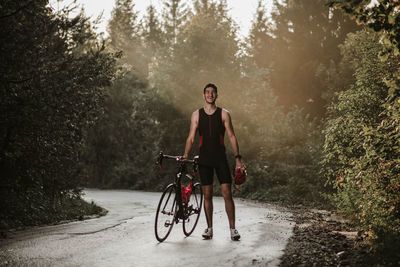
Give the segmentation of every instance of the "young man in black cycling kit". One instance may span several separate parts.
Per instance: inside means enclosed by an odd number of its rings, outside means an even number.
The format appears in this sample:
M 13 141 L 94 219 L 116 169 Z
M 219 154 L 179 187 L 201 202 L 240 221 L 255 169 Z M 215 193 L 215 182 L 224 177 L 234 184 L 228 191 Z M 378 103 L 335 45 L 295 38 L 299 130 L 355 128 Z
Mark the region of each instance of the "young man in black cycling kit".
M 228 217 L 231 235 L 231 239 L 236 241 L 241 238 L 235 227 L 235 208 L 231 189 L 232 179 L 225 152 L 224 135 L 226 130 L 235 155 L 236 167 L 243 171 L 245 167 L 241 160 L 238 143 L 233 128 L 231 118 L 229 112 L 216 106 L 215 102 L 217 98 L 217 87 L 213 84 L 207 84 L 203 91 L 205 103 L 204 107 L 193 112 L 191 119 L 191 123 L 189 135 L 186 142 L 185 152 L 183 157 L 187 158 L 195 140 L 196 130 L 198 130 L 200 138 L 199 171 L 204 197 L 204 208 L 208 227 L 204 232 L 202 236 L 206 239 L 211 239 L 213 236 L 213 223 L 212 219 L 213 213 L 213 204 L 212 200 L 213 194 L 213 183 L 214 169 L 216 173 L 221 186 L 221 190 L 225 203 L 225 209 Z

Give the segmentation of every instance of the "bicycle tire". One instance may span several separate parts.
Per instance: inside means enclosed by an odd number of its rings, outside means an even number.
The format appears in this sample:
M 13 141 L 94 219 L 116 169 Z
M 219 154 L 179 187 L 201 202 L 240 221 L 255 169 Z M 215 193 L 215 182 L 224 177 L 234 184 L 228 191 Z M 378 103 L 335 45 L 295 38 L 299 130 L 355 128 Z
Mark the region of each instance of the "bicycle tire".
M 169 235 L 172 229 L 175 222 L 176 210 L 176 188 L 174 184 L 169 184 L 166 188 L 161 196 L 157 209 L 155 220 L 155 234 L 156 238 L 159 242 L 163 242 Z
M 195 183 L 192 188 L 192 192 L 190 198 L 186 211 L 185 218 L 183 221 L 183 231 L 186 236 L 190 236 L 193 232 L 197 225 L 201 212 L 202 205 L 203 201 L 203 197 L 201 185 L 200 183 Z

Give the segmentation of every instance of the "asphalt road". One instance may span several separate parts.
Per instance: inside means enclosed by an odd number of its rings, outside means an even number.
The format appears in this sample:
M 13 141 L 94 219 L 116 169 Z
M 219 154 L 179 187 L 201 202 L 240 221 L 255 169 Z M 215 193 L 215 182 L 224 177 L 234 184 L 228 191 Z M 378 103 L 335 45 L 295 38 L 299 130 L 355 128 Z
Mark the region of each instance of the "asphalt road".
M 198 225 L 191 237 L 184 237 L 181 224 L 175 225 L 168 239 L 162 243 L 158 243 L 154 234 L 154 219 L 156 207 L 161 194 L 135 191 L 109 190 L 86 190 L 85 200 L 91 200 L 110 211 L 106 216 L 98 218 L 52 226 L 36 227 L 28 230 L 18 231 L 12 234 L 6 239 L 0 239 L 0 266 L 8 266 L 158 266 L 277 266 L 288 239 L 292 234 L 294 224 L 291 220 L 291 214 L 276 206 L 235 199 L 237 223 L 237 227 L 242 237 L 240 242 L 231 241 L 227 217 L 225 212 L 223 199 L 218 197 L 214 198 L 214 238 L 210 240 L 203 240 L 201 234 L 206 225 L 203 211 Z

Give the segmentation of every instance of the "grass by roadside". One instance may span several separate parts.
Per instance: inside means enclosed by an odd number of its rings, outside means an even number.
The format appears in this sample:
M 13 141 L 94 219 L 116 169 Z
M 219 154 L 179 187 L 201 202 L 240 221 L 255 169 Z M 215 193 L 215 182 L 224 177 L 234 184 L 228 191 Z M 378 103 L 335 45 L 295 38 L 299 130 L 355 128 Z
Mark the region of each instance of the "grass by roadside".
M 78 220 L 82 220 L 94 217 L 98 217 L 107 214 L 108 211 L 92 202 L 89 203 L 79 197 L 74 196 L 72 197 L 67 196 L 54 203 L 44 199 L 39 206 L 28 205 L 17 209 L 9 210 L 6 212 L 6 216 L 2 216 L 0 220 L 0 237 L 6 237 L 8 231 L 14 229 L 23 229 L 27 227 L 33 226 L 55 224 Z

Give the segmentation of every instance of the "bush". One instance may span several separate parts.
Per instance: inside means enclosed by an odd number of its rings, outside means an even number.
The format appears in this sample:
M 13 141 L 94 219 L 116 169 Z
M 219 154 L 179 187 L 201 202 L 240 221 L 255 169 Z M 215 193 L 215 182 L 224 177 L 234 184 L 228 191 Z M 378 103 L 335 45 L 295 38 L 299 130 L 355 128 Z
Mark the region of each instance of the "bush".
M 249 176 L 248 182 L 243 185 L 243 190 L 239 195 L 245 197 L 262 200 L 279 201 L 287 203 L 324 205 L 328 204 L 320 193 L 325 191 L 324 186 L 325 182 L 319 174 L 321 155 L 322 138 L 320 128 L 316 119 L 311 119 L 300 110 L 295 108 L 290 113 L 277 112 L 272 123 L 259 130 L 269 133 L 265 135 L 253 135 L 255 144 L 257 144 L 257 138 L 264 138 L 262 148 L 257 154 L 250 157 L 250 161 L 246 162 L 248 168 Z M 248 153 L 245 148 L 244 154 Z
M 392 57 L 387 61 L 381 61 L 378 57 L 379 52 L 385 49 L 379 41 L 380 35 L 366 31 L 362 31 L 355 34 L 350 34 L 342 47 L 342 52 L 345 60 L 353 66 L 355 83 L 346 90 L 338 94 L 337 101 L 332 103 L 329 108 L 329 116 L 324 130 L 325 136 L 323 170 L 331 185 L 337 190 L 333 197 L 336 206 L 355 222 L 356 227 L 365 238 L 375 244 L 386 246 L 400 241 L 400 222 L 399 211 L 400 207 L 399 136 L 398 130 L 399 114 L 399 102 L 387 97 L 389 89 L 383 77 L 389 77 L 397 71 L 399 57 Z

